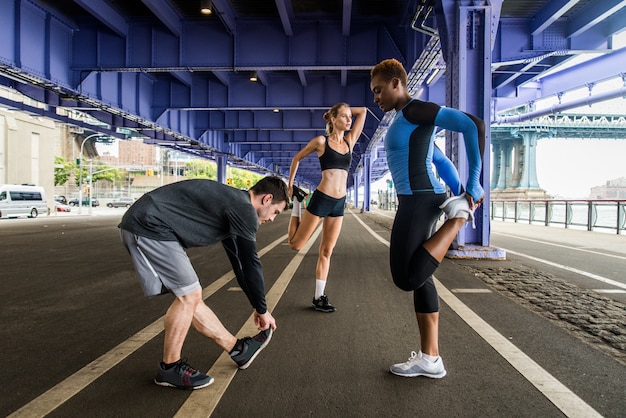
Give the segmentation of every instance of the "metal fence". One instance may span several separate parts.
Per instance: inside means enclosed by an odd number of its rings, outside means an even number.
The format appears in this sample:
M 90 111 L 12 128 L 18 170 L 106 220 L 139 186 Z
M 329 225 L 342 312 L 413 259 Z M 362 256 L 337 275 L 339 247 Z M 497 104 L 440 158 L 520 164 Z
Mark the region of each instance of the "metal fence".
M 566 228 L 585 229 L 589 231 L 600 230 L 612 231 L 620 235 L 626 228 L 626 200 L 491 200 L 491 220 L 512 220 L 516 222 L 524 221 L 530 224 L 542 224 L 546 226 L 555 226 L 560 225 Z

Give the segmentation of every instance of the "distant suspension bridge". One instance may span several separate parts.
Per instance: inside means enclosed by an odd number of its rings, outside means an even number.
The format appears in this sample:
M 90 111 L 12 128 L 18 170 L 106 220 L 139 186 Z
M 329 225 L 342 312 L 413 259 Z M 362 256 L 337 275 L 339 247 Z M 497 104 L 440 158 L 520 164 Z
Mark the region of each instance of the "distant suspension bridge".
M 626 116 L 622 115 L 594 114 L 567 114 L 560 113 L 540 116 L 523 122 L 511 123 L 497 123 L 491 125 L 491 142 L 493 154 L 493 169 L 491 181 L 492 196 L 497 197 L 530 198 L 541 198 L 545 194 L 538 183 L 536 166 L 537 140 L 544 138 L 583 139 L 610 139 L 621 140 L 626 139 Z

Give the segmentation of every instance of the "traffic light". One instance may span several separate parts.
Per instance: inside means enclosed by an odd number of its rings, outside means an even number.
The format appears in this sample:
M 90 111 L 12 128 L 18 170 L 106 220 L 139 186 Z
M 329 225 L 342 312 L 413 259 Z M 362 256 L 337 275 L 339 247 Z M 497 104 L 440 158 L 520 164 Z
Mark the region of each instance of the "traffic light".
M 232 178 L 228 178 L 227 177 L 226 182 L 228 185 L 232 185 Z

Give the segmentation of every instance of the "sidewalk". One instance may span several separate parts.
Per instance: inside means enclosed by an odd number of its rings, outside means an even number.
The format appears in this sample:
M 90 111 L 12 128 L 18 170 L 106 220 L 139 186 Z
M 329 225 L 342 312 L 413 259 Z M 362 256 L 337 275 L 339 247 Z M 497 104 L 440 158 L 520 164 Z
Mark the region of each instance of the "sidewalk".
M 548 234 L 551 241 L 563 244 L 567 244 L 585 247 L 592 247 L 606 250 L 612 252 L 626 255 L 626 236 L 613 233 L 590 231 L 575 229 L 567 229 L 560 227 L 533 225 L 521 223 L 493 221 L 491 223 L 492 232 L 511 234 L 533 239 L 541 239 L 545 240 Z

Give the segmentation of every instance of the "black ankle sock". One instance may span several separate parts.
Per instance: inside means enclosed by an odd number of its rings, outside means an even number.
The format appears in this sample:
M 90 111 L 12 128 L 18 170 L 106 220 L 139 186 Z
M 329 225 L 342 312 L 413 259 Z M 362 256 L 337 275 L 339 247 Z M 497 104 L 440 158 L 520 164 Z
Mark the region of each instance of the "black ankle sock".
M 178 364 L 180 360 L 179 361 L 172 363 L 167 364 L 163 362 L 161 362 L 161 367 L 166 370 L 173 368 L 176 364 Z
M 232 356 L 234 354 L 239 354 L 239 353 L 241 350 L 241 341 L 243 340 L 238 339 L 235 345 L 231 351 L 228 353 Z

